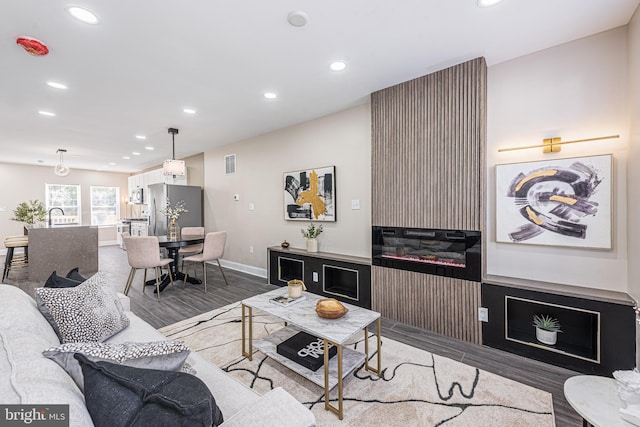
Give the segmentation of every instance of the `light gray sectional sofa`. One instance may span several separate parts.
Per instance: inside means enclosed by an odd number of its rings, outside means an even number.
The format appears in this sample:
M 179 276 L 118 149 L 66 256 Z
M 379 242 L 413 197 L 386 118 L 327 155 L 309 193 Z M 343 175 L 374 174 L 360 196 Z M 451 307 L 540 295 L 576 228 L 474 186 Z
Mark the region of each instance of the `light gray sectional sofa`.
M 69 375 L 55 362 L 42 355 L 43 350 L 60 344 L 59 338 L 38 309 L 34 299 L 15 286 L 0 284 L 0 404 L 70 404 L 70 425 L 84 427 L 94 425 L 86 408 L 83 394 Z M 298 426 L 303 427 L 315 425 L 315 418 L 311 412 L 283 389 L 277 388 L 261 396 L 229 376 L 224 371 L 203 359 L 195 353 L 191 353 L 186 361 L 197 371 L 196 375 L 208 386 L 224 416 L 223 426 Z M 121 295 L 130 325 L 104 342 L 111 343 L 159 341 L 166 338 L 150 325 L 128 310 L 128 299 Z

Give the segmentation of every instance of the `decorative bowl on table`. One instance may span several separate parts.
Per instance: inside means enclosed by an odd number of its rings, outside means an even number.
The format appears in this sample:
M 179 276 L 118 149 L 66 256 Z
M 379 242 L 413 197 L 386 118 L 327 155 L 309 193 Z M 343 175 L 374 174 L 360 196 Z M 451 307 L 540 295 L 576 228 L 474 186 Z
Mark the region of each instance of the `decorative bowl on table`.
M 336 319 L 341 317 L 348 312 L 348 309 L 342 305 L 339 301 L 333 298 L 328 298 L 319 300 L 316 305 L 316 312 L 319 317 L 330 319 Z

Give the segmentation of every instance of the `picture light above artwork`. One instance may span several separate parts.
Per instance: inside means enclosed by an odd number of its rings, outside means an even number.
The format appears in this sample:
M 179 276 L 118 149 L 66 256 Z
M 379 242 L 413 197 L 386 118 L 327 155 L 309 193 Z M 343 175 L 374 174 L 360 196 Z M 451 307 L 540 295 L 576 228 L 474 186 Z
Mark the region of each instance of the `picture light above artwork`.
M 561 141 L 560 137 L 551 138 L 547 138 L 543 139 L 543 143 L 541 144 L 532 145 L 516 147 L 510 147 L 498 149 L 498 152 L 502 152 L 536 148 L 543 148 L 543 153 L 560 152 L 562 145 L 576 143 L 593 141 L 611 139 L 619 138 L 621 135 L 611 135 L 609 136 L 591 138 L 568 141 Z

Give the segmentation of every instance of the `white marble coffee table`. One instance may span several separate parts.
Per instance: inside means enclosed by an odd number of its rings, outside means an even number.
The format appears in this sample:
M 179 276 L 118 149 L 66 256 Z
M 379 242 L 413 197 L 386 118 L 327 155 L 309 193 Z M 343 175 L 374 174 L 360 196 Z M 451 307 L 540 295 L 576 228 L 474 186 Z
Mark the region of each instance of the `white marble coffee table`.
M 606 377 L 589 375 L 580 375 L 569 378 L 565 381 L 564 388 L 564 393 L 568 402 L 574 409 L 584 420 L 584 426 L 605 427 L 635 427 L 634 425 L 622 419 L 620 415 L 621 402 L 618 396 L 616 383 L 615 379 Z
M 338 415 L 339 419 L 343 420 L 343 378 L 364 363 L 366 370 L 373 372 L 380 376 L 381 372 L 381 360 L 380 313 L 349 304 L 342 304 L 350 310 L 340 319 L 323 319 L 315 313 L 316 302 L 324 297 L 307 292 L 302 293 L 306 299 L 286 307 L 276 305 L 268 300 L 287 293 L 286 287 L 242 300 L 242 355 L 252 361 L 253 345 L 253 308 L 265 312 L 284 321 L 288 326 L 255 343 L 256 348 L 273 359 L 325 389 L 325 409 L 330 410 Z M 276 346 L 281 342 L 294 335 L 301 330 L 318 337 L 324 339 L 324 370 L 313 371 L 277 353 Z M 368 326 L 376 321 L 377 337 L 377 369 L 369 366 Z M 365 352 L 363 353 L 342 347 L 346 342 L 361 330 L 365 332 Z M 329 391 L 338 386 L 338 408 L 330 404 Z M 337 348 L 336 357 L 329 359 L 328 344 L 334 344 Z M 245 326 L 248 322 L 248 337 Z M 248 347 L 244 344 L 248 341 Z

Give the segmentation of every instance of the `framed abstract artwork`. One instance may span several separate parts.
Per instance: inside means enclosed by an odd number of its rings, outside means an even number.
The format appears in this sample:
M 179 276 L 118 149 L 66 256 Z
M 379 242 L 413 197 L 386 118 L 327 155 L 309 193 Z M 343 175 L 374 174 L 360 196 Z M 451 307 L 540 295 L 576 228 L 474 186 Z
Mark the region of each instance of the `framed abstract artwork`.
M 612 179 L 613 159 L 611 154 L 604 155 L 500 165 L 496 165 L 496 242 L 605 249 L 612 249 Z
M 284 195 L 284 220 L 309 221 L 336 221 L 335 186 L 335 165 L 317 168 L 284 173 L 283 187 Z

